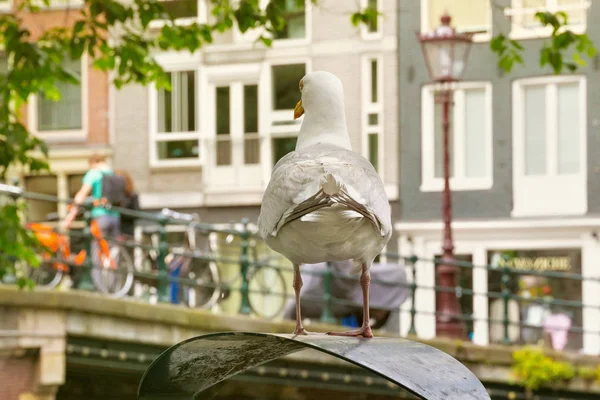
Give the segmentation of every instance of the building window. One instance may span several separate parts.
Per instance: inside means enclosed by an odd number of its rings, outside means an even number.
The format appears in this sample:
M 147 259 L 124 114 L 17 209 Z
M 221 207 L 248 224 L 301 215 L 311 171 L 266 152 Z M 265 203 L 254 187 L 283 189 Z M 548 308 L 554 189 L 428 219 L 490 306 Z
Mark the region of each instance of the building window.
M 187 18 L 193 18 L 198 17 L 198 0 L 165 0 L 161 2 L 166 12 L 170 17 L 174 19 Z
M 463 32 L 474 33 L 474 41 L 482 41 L 491 39 L 492 13 L 490 0 L 464 0 L 460 1 L 452 0 L 423 0 L 421 3 L 421 28 L 422 32 L 427 32 L 432 31 L 440 25 L 440 17 L 448 10 L 452 18 L 452 25 L 459 32 Z
M 43 93 L 37 96 L 37 132 L 79 130 L 83 129 L 83 93 L 81 81 L 82 79 L 82 64 L 81 60 L 66 60 L 64 67 L 77 76 L 80 80 L 80 84 L 73 84 L 65 82 L 56 82 L 56 86 L 60 92 L 60 100 L 56 101 L 46 99 Z
M 298 87 L 300 81 L 306 74 L 306 64 L 289 64 L 287 65 L 278 65 L 272 66 L 272 98 L 273 110 L 277 111 L 284 110 L 293 110 L 300 97 L 300 93 Z
M 228 86 L 216 87 L 216 129 L 216 141 L 217 145 L 216 152 L 216 165 L 220 166 L 227 165 L 231 165 L 231 151 L 232 153 L 231 145 L 230 112 L 230 87 Z
M 12 1 L 10 0 L 0 0 L 0 13 L 4 12 L 9 11 L 12 9 Z
M 552 335 L 552 326 L 565 326 L 567 335 L 564 350 L 580 351 L 583 345 L 583 313 L 581 308 L 567 303 L 582 303 L 582 287 L 581 280 L 567 278 L 556 274 L 581 274 L 581 249 L 523 250 L 511 250 L 499 249 L 488 252 L 488 263 L 493 269 L 488 272 L 489 314 L 490 343 L 504 343 L 504 303 L 501 295 L 504 289 L 508 289 L 511 294 L 508 304 L 508 317 L 509 321 L 508 338 L 510 343 L 520 345 L 533 345 L 546 338 L 546 343 L 556 346 L 557 341 L 550 340 Z M 503 267 L 508 268 L 509 278 L 507 285 L 503 287 Z M 557 301 L 564 304 L 551 304 L 550 301 Z M 541 276 L 545 273 L 556 276 Z M 564 349 L 555 347 L 555 351 Z M 559 337 L 561 332 L 554 332 Z M 532 270 L 532 275 L 526 272 Z
M 187 25 L 195 22 L 202 23 L 206 22 L 207 16 L 206 10 L 207 2 L 206 0 L 159 0 L 164 8 L 167 15 L 174 20 L 177 25 Z M 150 28 L 158 29 L 165 25 L 166 20 L 154 20 L 150 22 Z
M 587 209 L 586 172 L 586 101 L 585 78 L 575 76 L 534 78 L 516 81 L 513 88 L 514 100 L 513 152 L 514 194 L 514 213 L 544 215 L 581 214 Z M 557 187 L 570 194 L 568 200 L 554 194 Z
M 52 196 L 58 196 L 57 175 L 31 175 L 24 178 L 24 188 L 29 192 L 37 193 Z M 52 214 L 58 213 L 58 204 L 54 201 L 45 201 L 37 199 L 29 199 L 27 202 L 27 220 L 36 222 L 48 220 L 49 215 Z
M 80 190 L 83 183 L 83 178 L 85 174 L 81 173 L 76 173 L 74 174 L 69 174 L 67 177 L 68 193 L 68 197 L 70 198 L 74 198 L 78 191 Z
M 492 188 L 492 109 L 491 84 L 472 82 L 458 84 L 453 92 L 453 98 L 451 102 L 449 140 L 451 189 L 456 190 L 478 190 Z M 439 98 L 440 93 L 438 86 L 428 86 L 423 88 L 422 105 L 422 158 L 423 180 L 421 191 L 434 191 L 441 190 L 443 186 L 443 105 Z
M 272 106 L 271 115 L 271 141 L 273 166 L 281 158 L 295 149 L 298 127 L 298 122 L 293 120 L 293 109 L 301 97 L 298 84 L 306 74 L 308 66 L 304 63 L 295 64 L 273 65 L 271 68 L 271 91 Z
M 244 164 L 256 164 L 260 163 L 260 151 L 259 128 L 259 113 L 258 90 L 258 85 L 244 85 L 243 90 L 244 114 Z
M 171 83 L 171 92 L 161 88 L 157 92 L 157 108 L 156 112 L 157 124 L 155 137 L 156 157 L 158 161 L 187 159 L 188 160 L 198 160 L 200 155 L 199 148 L 199 143 L 197 108 L 196 71 L 188 71 L 168 72 Z
M 382 93 L 383 85 L 382 78 L 383 68 L 382 64 L 383 60 L 381 56 L 368 56 L 363 58 L 362 66 L 363 70 L 362 78 L 363 92 L 363 154 L 372 164 L 377 171 L 381 174 L 383 165 L 383 142 L 382 138 L 383 126 L 383 108 Z
M 275 39 L 304 39 L 306 35 L 307 26 L 306 21 L 306 7 L 305 0 L 284 0 L 284 5 L 283 16 L 285 20 L 284 26 L 280 30 L 275 33 Z
M 511 36 L 515 38 L 534 38 L 543 35 L 550 35 L 552 31 L 552 27 L 543 27 L 535 16 L 536 12 L 564 12 L 567 16 L 567 28 L 577 33 L 582 33 L 586 31 L 587 17 L 587 10 L 590 4 L 589 0 L 513 0 L 510 8 L 505 9 L 505 14 L 511 18 L 512 23 Z
M 273 166 L 282 158 L 289 153 L 295 150 L 296 143 L 297 141 L 297 137 L 281 137 L 279 138 L 275 138 L 272 140 L 273 158 Z

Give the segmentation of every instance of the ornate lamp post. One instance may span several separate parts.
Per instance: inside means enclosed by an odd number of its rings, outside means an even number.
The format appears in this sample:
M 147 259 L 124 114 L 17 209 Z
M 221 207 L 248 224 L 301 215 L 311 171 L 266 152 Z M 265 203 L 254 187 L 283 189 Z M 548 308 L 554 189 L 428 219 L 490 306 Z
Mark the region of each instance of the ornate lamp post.
M 453 263 L 455 259 L 453 253 L 454 249 L 451 224 L 452 219 L 451 202 L 451 194 L 449 184 L 450 167 L 449 146 L 449 111 L 452 98 L 452 82 L 456 82 L 460 77 L 465 67 L 472 40 L 471 35 L 458 33 L 450 26 L 451 18 L 446 12 L 441 18 L 441 25 L 432 32 L 423 34 L 418 34 L 430 79 L 440 84 L 441 89 L 436 96 L 436 102 L 441 102 L 443 106 L 443 165 L 444 179 L 443 202 L 442 206 L 444 227 L 443 250 L 441 262 L 437 267 L 439 286 L 444 289 L 437 293 L 436 300 L 437 305 L 436 324 L 437 335 L 460 337 L 466 337 L 464 322 L 459 317 L 461 313 L 459 301 L 453 290 L 457 285 L 457 277 L 458 269 Z

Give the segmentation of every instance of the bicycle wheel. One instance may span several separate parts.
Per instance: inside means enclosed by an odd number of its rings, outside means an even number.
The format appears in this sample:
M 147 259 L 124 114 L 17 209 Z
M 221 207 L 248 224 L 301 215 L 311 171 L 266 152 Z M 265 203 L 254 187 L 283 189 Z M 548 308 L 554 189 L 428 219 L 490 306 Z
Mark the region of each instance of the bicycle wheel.
M 39 266 L 35 267 L 28 264 L 23 265 L 24 273 L 25 277 L 32 280 L 37 285 L 35 286 L 48 289 L 52 289 L 58 286 L 62 279 L 63 275 L 63 271 L 60 269 L 55 267 L 55 262 L 51 259 L 57 256 L 49 255 L 45 252 L 41 252 L 36 255 L 40 261 Z
M 287 285 L 282 272 L 278 269 L 270 267 L 254 267 L 248 275 L 249 285 L 249 300 L 250 306 L 254 313 L 259 316 L 264 318 L 271 319 L 280 315 L 284 308 L 288 300 L 287 289 Z
M 179 284 L 180 299 L 190 308 L 210 309 L 219 301 L 221 294 L 219 275 L 217 265 L 213 262 L 195 259 L 187 259 L 187 265 L 183 265 L 181 277 L 195 281 L 195 285 L 190 285 L 183 282 Z
M 120 245 L 113 245 L 110 249 L 110 258 L 105 257 L 100 254 L 99 259 L 94 265 L 92 272 L 92 278 L 97 288 L 104 293 L 109 294 L 113 297 L 120 298 L 125 296 L 130 290 L 133 284 L 134 278 L 134 264 L 129 253 L 126 248 Z

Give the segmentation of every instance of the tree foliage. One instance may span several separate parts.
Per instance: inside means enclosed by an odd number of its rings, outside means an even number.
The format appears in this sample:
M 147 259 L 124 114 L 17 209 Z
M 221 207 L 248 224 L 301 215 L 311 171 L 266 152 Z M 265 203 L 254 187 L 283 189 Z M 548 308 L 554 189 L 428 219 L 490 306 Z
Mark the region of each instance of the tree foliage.
M 550 38 L 544 42 L 540 50 L 539 65 L 543 68 L 549 65 L 555 74 L 560 74 L 566 69 L 571 72 L 577 71 L 578 67 L 587 65 L 584 58 L 593 58 L 597 51 L 593 43 L 586 33 L 577 34 L 567 28 L 568 24 L 568 15 L 564 12 L 536 12 L 535 17 L 543 27 L 552 27 L 552 32 Z M 510 39 L 503 34 L 499 34 L 492 39 L 490 43 L 491 50 L 498 55 L 498 66 L 507 72 L 512 70 L 515 64 L 523 64 L 522 54 L 524 47 L 518 41 Z M 570 51 L 573 55 L 571 61 L 566 56 Z

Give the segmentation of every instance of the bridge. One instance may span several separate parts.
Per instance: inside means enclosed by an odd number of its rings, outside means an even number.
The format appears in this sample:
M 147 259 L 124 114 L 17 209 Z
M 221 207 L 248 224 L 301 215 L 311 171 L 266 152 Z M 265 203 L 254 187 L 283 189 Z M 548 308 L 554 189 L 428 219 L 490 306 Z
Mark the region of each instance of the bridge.
M 126 277 L 115 292 L 103 294 L 94 279 L 94 268 L 88 256 L 82 266 L 60 259 L 74 268 L 72 288 L 44 288 L 58 283 L 62 271 L 53 267 L 52 261 L 34 271 L 50 272 L 50 280 L 40 279 L 34 291 L 13 286 L 16 279 L 30 269 L 21 262 L 16 263 L 15 275 L 5 274 L 0 293 L 0 399 L 134 399 L 142 373 L 159 354 L 173 344 L 202 333 L 235 331 L 290 334 L 295 327 L 287 314 L 291 287 L 291 264 L 275 258 L 246 221 L 218 226 L 200 223 L 195 217 L 170 211 L 154 213 L 119 210 L 138 219 L 138 235 L 130 240 L 105 238 L 131 261 L 115 272 Z M 454 287 L 435 280 L 435 271 L 438 260 L 405 245 L 404 250 L 416 255 L 382 254 L 375 264 L 388 269 L 378 277 L 373 267 L 372 311 L 378 336 L 402 336 L 429 344 L 457 358 L 482 380 L 493 400 L 526 398 L 534 393 L 546 399 L 600 399 L 600 345 L 598 288 L 600 277 L 567 267 L 578 259 L 567 256 L 531 259 L 498 252 L 490 262 L 458 259 L 454 262 L 459 280 Z M 266 399 L 341 398 L 349 393 L 359 393 L 379 399 L 408 399 L 413 397 L 385 380 L 317 352 L 291 355 L 236 376 L 219 389 L 219 398 L 239 399 L 259 385 Z M 302 294 L 303 305 L 312 306 L 310 331 L 322 332 L 341 329 L 331 324 L 351 324 L 361 303 L 347 296 L 359 282 L 342 275 L 345 268 L 328 265 L 317 268 L 303 266 L 306 288 L 312 275 L 319 290 Z M 454 322 L 465 325 L 466 340 L 445 339 L 436 332 L 436 321 L 444 314 L 436 305 L 437 296 L 460 304 L 460 315 L 453 315 Z M 570 316 L 571 325 L 559 330 L 569 338 L 565 351 L 553 351 L 554 342 L 545 327 L 520 315 L 532 311 L 541 311 L 551 316 Z M 71 235 L 73 255 L 82 248 L 88 252 L 95 238 L 89 212 L 91 204 L 87 204 L 85 218 Z M 2 185 L 12 201 L 30 200 L 65 203 L 71 201 Z M 523 376 L 514 376 L 515 357 L 525 344 L 543 344 L 546 356 L 525 352 Z M 531 357 L 540 357 L 552 374 L 540 378 L 531 367 Z M 183 235 L 189 244 L 177 247 L 168 234 Z M 376 294 L 391 293 L 402 298 L 396 304 L 388 298 L 374 299 Z M 555 287 L 554 297 L 545 295 L 543 290 Z M 537 283 L 524 291 L 521 284 Z M 400 273 L 395 279 L 382 279 Z
M 0 382 L 0 398 L 28 400 L 113 399 L 134 399 L 141 375 L 151 362 L 168 347 L 185 339 L 206 333 L 239 330 L 259 332 L 286 333 L 293 331 L 293 321 L 270 321 L 251 316 L 219 314 L 170 304 L 150 304 L 130 299 L 116 299 L 85 291 L 29 290 L 0 284 L 0 318 L 2 329 L 0 333 Z M 366 399 L 414 399 L 409 394 L 381 378 L 323 354 L 311 351 L 288 356 L 237 376 L 220 389 L 218 398 L 239 399 L 260 385 L 266 399 L 326 398 L 340 399 L 349 392 L 362 392 Z M 510 384 L 514 379 L 510 372 L 514 348 L 502 345 L 478 346 L 469 343 L 446 339 L 420 340 L 445 351 L 469 367 L 485 385 L 493 399 L 524 399 L 524 389 Z M 573 398 L 600 399 L 600 387 L 580 379 L 573 379 L 559 390 L 550 392 L 544 399 Z M 562 356 L 579 365 L 597 365 L 597 357 L 569 354 Z M 325 332 L 337 327 L 320 323 L 311 325 L 312 331 Z M 376 332 L 381 336 L 394 336 L 385 332 Z

